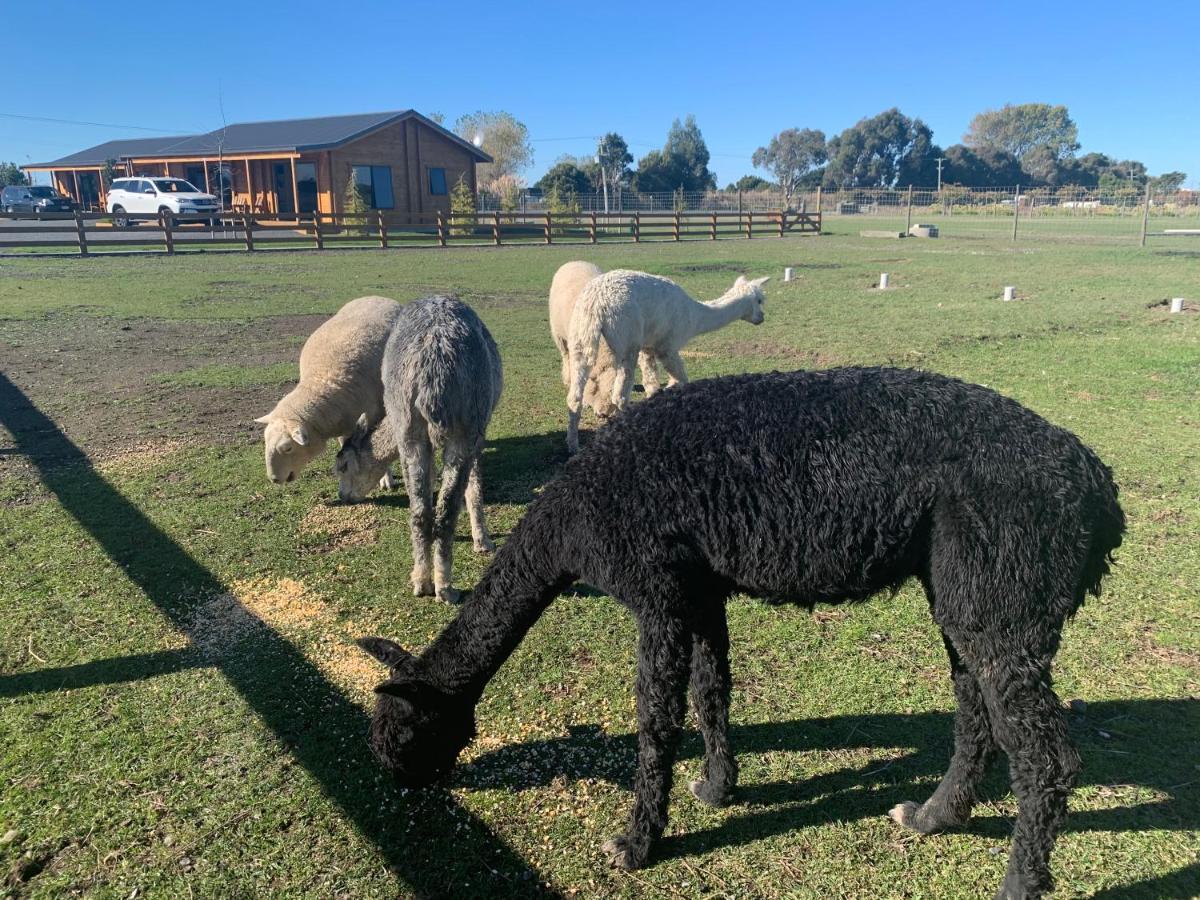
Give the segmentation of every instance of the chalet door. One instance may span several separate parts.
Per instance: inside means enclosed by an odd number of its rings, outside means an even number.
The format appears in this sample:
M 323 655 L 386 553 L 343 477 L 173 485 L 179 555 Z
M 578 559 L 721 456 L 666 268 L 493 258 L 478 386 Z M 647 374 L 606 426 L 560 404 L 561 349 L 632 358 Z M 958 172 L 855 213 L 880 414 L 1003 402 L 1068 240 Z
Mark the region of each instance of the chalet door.
M 277 200 L 277 212 L 281 215 L 291 215 L 296 213 L 296 206 L 292 180 L 291 165 L 287 163 L 274 163 L 273 168 L 273 176 L 274 188 Z
M 80 205 L 85 209 L 97 209 L 100 205 L 99 182 L 98 173 L 92 172 L 79 173 Z

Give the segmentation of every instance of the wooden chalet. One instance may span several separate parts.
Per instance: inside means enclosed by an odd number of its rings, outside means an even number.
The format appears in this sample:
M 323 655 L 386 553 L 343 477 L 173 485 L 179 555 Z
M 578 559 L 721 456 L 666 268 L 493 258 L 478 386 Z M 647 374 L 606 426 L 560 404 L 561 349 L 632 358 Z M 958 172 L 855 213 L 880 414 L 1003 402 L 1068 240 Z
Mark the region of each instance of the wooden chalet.
M 486 153 L 419 113 L 410 110 L 389 112 L 236 124 L 204 134 L 111 141 L 50 162 L 24 166 L 27 172 L 48 172 L 54 186 L 86 209 L 105 208 L 105 171 L 111 166 L 115 176 L 177 177 L 185 179 L 200 189 L 223 198 L 226 209 L 283 217 L 312 212 L 343 213 L 348 179 L 355 178 L 372 208 L 405 213 L 449 212 L 449 193 L 461 177 L 476 192 L 476 163 L 492 162 Z

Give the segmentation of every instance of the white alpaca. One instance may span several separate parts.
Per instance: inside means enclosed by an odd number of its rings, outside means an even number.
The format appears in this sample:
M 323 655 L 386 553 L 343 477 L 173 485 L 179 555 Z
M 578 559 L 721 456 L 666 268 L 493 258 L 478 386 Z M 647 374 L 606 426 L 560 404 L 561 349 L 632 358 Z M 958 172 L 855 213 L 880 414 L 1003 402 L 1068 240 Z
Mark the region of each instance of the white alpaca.
M 561 355 L 561 375 L 564 386 L 570 386 L 570 367 L 568 341 L 571 316 L 580 295 L 587 283 L 603 273 L 597 265 L 583 261 L 571 261 L 560 266 L 553 278 L 549 295 L 549 318 L 552 337 Z M 612 399 L 615 376 L 614 358 L 608 345 L 602 341 L 586 387 L 583 402 L 593 410 L 599 419 L 605 419 L 616 413 L 617 408 Z M 660 388 L 656 361 L 652 354 L 642 353 L 638 357 L 647 396 L 653 395 Z
M 344 438 L 353 433 L 359 416 L 365 413 L 372 426 L 384 417 L 384 406 L 381 367 L 386 342 L 402 305 L 388 298 L 369 296 L 350 301 L 312 333 L 301 350 L 299 363 L 300 379 L 296 387 L 278 402 L 271 412 L 255 420 L 267 426 L 264 435 L 267 478 L 276 483 L 289 482 L 323 450 L 329 438 Z M 395 484 L 389 471 L 381 480 L 381 487 L 390 488 Z
M 686 369 L 678 351 L 695 335 L 715 330 L 739 319 L 758 325 L 764 320 L 762 286 L 769 277 L 748 281 L 740 275 L 731 289 L 718 299 L 705 303 L 694 300 L 680 287 L 668 279 L 640 272 L 615 270 L 589 280 L 580 295 L 569 325 L 568 449 L 572 454 L 578 450 L 578 427 L 585 388 L 597 359 L 601 339 L 609 345 L 614 357 L 616 375 L 612 389 L 612 401 L 620 411 L 627 406 L 632 385 L 632 370 L 641 349 L 653 353 L 669 373 L 668 387 L 687 382 Z

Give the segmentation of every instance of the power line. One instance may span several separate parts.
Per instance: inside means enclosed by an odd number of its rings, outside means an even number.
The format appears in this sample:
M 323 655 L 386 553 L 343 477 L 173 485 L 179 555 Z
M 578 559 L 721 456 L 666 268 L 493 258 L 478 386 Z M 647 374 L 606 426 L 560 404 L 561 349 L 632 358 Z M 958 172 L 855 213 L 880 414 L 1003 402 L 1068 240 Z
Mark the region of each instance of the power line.
M 196 129 L 179 129 L 175 128 L 169 129 L 130 125 L 125 124 L 105 123 L 25 115 L 0 112 L 0 117 L 14 119 L 47 123 L 77 125 L 144 131 L 156 133 L 170 134 L 185 133 Z

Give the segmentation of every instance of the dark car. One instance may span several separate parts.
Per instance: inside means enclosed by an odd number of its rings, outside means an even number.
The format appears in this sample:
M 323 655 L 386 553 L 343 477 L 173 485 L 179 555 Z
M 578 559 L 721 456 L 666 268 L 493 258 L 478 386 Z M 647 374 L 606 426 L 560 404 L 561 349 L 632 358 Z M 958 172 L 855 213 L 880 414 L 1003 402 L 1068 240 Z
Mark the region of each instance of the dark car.
M 0 193 L 0 209 L 7 213 L 31 213 L 35 215 L 50 212 L 71 212 L 74 208 L 73 202 L 59 193 L 52 187 L 41 185 L 8 185 Z

